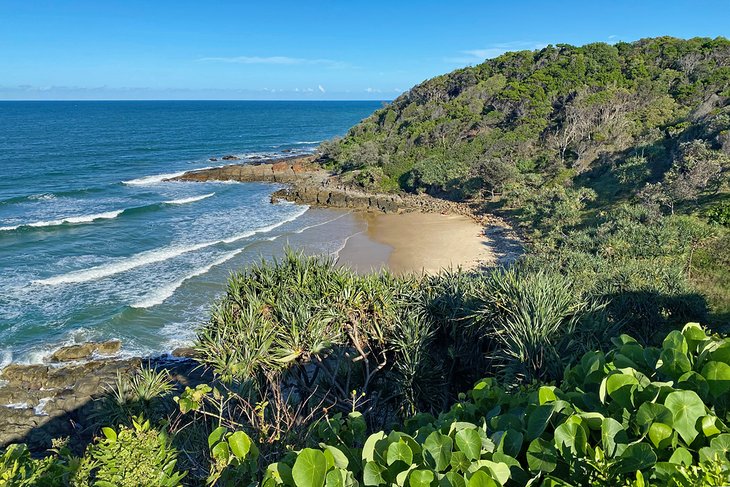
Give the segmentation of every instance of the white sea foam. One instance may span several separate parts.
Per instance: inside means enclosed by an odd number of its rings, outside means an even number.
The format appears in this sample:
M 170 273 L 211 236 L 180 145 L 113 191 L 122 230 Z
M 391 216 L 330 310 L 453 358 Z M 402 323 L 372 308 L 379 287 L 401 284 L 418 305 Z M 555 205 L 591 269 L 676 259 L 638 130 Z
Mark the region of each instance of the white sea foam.
M 189 172 L 199 171 L 203 170 L 212 169 L 219 166 L 206 166 L 208 167 L 194 168 L 188 170 L 172 173 L 152 175 L 130 180 L 126 181 L 123 181 L 123 184 L 130 185 L 151 185 L 158 184 L 166 180 L 181 176 Z
M 281 221 L 258 229 L 251 232 L 247 232 L 247 234 L 241 234 L 244 236 L 238 236 L 222 240 L 226 243 L 231 243 L 237 240 L 258 234 L 267 233 L 287 223 L 291 222 L 295 220 L 304 214 L 310 208 L 307 206 L 302 206 L 299 211 L 287 218 Z
M 4 407 L 12 409 L 29 409 L 30 407 L 28 403 L 26 402 L 20 402 L 18 403 L 12 403 L 4 405 Z
M 246 248 L 244 247 L 225 254 L 209 264 L 199 268 L 179 280 L 157 289 L 141 300 L 131 305 L 131 307 L 141 309 L 149 308 L 161 304 L 174 294 L 174 293 L 185 281 L 208 272 L 214 267 L 224 263 L 242 252 Z
M 352 212 L 347 212 L 340 215 L 335 218 L 319 223 L 303 227 L 300 229 L 293 232 L 293 233 L 298 234 L 300 234 L 307 230 L 328 224 L 340 219 L 341 218 L 345 216 L 350 214 Z
M 69 217 L 65 217 L 60 219 L 20 224 L 13 226 L 8 226 L 0 227 L 0 231 L 9 231 L 16 230 L 22 227 L 43 227 L 56 226 L 64 224 L 79 224 L 88 223 L 102 219 L 111 219 L 115 218 L 125 211 L 123 210 L 116 210 L 95 214 Z
M 155 250 L 143 252 L 132 256 L 124 260 L 121 260 L 110 263 L 49 278 L 32 281 L 34 284 L 47 285 L 57 285 L 62 284 L 86 282 L 100 279 L 124 272 L 143 266 L 167 260 L 191 252 L 214 245 L 221 241 L 215 241 L 183 246 L 173 246 Z
M 330 255 L 334 257 L 337 261 L 339 259 L 340 253 L 346 246 L 348 242 L 351 238 L 355 236 L 363 233 L 365 231 L 360 231 L 346 237 L 342 243 L 340 247 L 330 253 Z
M 165 201 L 164 203 L 173 205 L 177 205 L 190 203 L 195 202 L 211 197 L 215 195 L 214 193 L 207 194 L 185 198 Z
M 48 414 L 45 410 L 45 406 L 54 399 L 51 397 L 45 397 L 40 399 L 38 404 L 33 408 L 34 410 L 34 414 L 37 416 L 48 416 Z
M 184 254 L 222 243 L 229 244 L 256 234 L 266 233 L 286 223 L 296 219 L 308 210 L 308 206 L 303 206 L 300 210 L 291 216 L 277 223 L 246 232 L 224 239 L 189 245 L 180 245 L 139 253 L 125 259 L 106 264 L 53 277 L 33 281 L 33 284 L 46 285 L 54 285 L 86 282 L 100 279 L 151 264 L 168 260 Z
M 56 199 L 55 195 L 51 193 L 44 193 L 42 194 L 38 194 L 29 196 L 28 199 L 33 200 L 51 200 Z
M 303 145 L 314 144 L 318 144 L 322 142 L 322 140 L 317 140 L 315 141 L 299 141 L 292 143 L 295 145 Z
M 131 180 L 123 181 L 123 184 L 130 185 L 151 185 L 160 183 L 167 179 L 178 177 L 184 175 L 187 171 L 181 171 L 181 172 L 161 174 L 148 176 L 143 177 Z

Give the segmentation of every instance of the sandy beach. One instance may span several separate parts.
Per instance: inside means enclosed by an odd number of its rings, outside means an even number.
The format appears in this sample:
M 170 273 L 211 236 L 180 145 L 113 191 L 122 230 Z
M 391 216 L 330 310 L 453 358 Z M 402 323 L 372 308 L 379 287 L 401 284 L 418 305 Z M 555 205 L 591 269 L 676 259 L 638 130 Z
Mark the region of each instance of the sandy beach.
M 349 239 L 339 255 L 340 264 L 349 266 L 360 272 L 364 272 L 386 268 L 395 273 L 417 272 L 436 273 L 441 269 L 461 267 L 465 269 L 471 269 L 483 264 L 492 264 L 496 258 L 492 246 L 492 242 L 485 234 L 482 226 L 466 216 L 447 214 L 411 212 L 405 213 L 387 213 L 361 212 L 355 214 L 362 224 L 362 231 Z

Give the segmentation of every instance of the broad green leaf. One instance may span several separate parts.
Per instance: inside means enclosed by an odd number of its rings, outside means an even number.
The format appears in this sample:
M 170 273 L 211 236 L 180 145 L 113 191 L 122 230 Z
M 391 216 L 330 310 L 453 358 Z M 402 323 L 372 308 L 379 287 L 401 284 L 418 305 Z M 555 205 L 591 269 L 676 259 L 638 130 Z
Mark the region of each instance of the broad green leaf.
M 424 456 L 429 457 L 436 471 L 440 472 L 444 471 L 450 462 L 453 446 L 453 442 L 449 436 L 444 435 L 437 431 L 435 431 L 429 435 L 424 443 Z M 481 445 L 481 439 L 479 444 Z
M 480 436 L 475 429 L 465 429 L 457 432 L 455 438 L 458 449 L 466 455 L 469 460 L 478 460 L 481 456 L 482 441 Z
M 528 448 L 526 457 L 530 471 L 535 472 L 540 472 L 549 473 L 556 469 L 557 463 L 558 455 L 552 442 L 542 438 L 537 438 L 531 442 Z
M 406 466 L 410 465 L 413 461 L 413 453 L 408 445 L 404 442 L 399 440 L 399 441 L 390 444 L 387 451 L 387 464 L 391 465 L 399 461 L 405 463 Z
M 693 464 L 693 458 L 691 453 L 686 449 L 682 447 L 678 447 L 674 452 L 669 459 L 669 463 L 688 466 Z
M 687 342 L 685 338 L 679 330 L 673 330 L 667 335 L 663 341 L 662 348 L 664 350 L 672 349 L 677 351 L 686 355 L 688 351 L 688 347 Z
M 565 451 L 566 448 L 571 451 L 574 455 L 581 456 L 585 455 L 587 443 L 587 438 L 585 430 L 578 423 L 571 421 L 567 421 L 556 428 L 554 438 L 555 445 L 559 451 Z
M 497 481 L 501 486 L 507 483 L 510 477 L 510 469 L 508 465 L 504 463 L 500 463 L 492 461 L 486 460 L 480 461 L 488 468 L 492 478 Z
M 499 441 L 498 450 L 512 457 L 517 457 L 521 451 L 524 438 L 523 434 L 517 430 L 510 429 L 503 433 Z
M 553 386 L 541 386 L 538 391 L 538 399 L 540 406 L 550 402 L 557 400 L 557 397 L 555 393 L 556 388 Z
M 322 487 L 325 481 L 327 468 L 327 462 L 324 454 L 322 451 L 309 448 L 305 448 L 298 454 L 292 470 L 292 476 L 297 487 Z
M 676 383 L 675 389 L 690 390 L 697 392 L 700 397 L 705 398 L 709 396 L 710 390 L 708 381 L 699 373 L 695 371 L 690 371 L 680 376 Z
M 601 436 L 603 447 L 607 456 L 611 457 L 615 455 L 620 455 L 625 448 L 625 445 L 629 443 L 628 435 L 623 427 L 619 422 L 612 418 L 604 418 L 601 427 Z
M 293 485 L 294 482 L 292 476 L 291 467 L 283 462 L 278 462 L 268 466 L 266 470 L 266 475 L 272 478 L 278 484 L 284 484 Z
M 714 350 L 710 354 L 711 360 L 721 362 L 730 365 L 730 341 L 726 341 L 721 344 Z
M 695 392 L 691 391 L 676 391 L 669 394 L 665 400 L 665 405 L 672 413 L 672 425 L 686 444 L 690 445 L 698 433 L 695 427 L 696 421 L 707 413 L 703 402 Z
M 251 448 L 251 441 L 248 435 L 242 431 L 236 431 L 228 438 L 228 442 L 231 450 L 234 456 L 240 460 L 244 460 L 248 455 Z
M 660 358 L 662 364 L 658 370 L 672 379 L 676 380 L 685 373 L 691 371 L 692 366 L 687 354 L 673 348 L 672 348 L 662 350 Z
M 384 464 L 386 460 L 384 456 L 384 448 L 379 443 L 386 438 L 385 432 L 381 431 L 369 436 L 365 442 L 362 452 L 362 459 L 367 462 L 376 460 Z
M 695 345 L 699 342 L 706 340 L 708 338 L 706 334 L 699 323 L 691 322 L 693 323 L 688 323 L 683 327 L 682 332 L 683 335 L 690 345 Z
M 107 427 L 102 427 L 102 432 L 106 438 L 112 442 L 116 442 L 117 438 L 117 434 L 115 430 L 113 428 Z
M 730 451 L 730 434 L 722 434 L 711 440 L 710 447 L 700 448 L 700 462 L 713 462 L 718 460 L 727 462 Z
M 224 440 L 214 445 L 211 450 L 211 454 L 214 459 L 218 462 L 225 464 L 229 463 L 230 455 L 230 450 L 228 445 Z
M 554 405 L 542 405 L 535 408 L 529 415 L 527 422 L 527 440 L 533 440 L 541 435 L 545 430 L 551 418 L 554 411 Z
M 462 475 L 454 472 L 447 472 L 439 482 L 439 487 L 466 487 L 466 481 Z
M 498 487 L 498 485 L 487 473 L 482 470 L 478 470 L 471 475 L 468 482 L 468 487 Z
M 701 422 L 702 428 L 702 432 L 705 436 L 709 438 L 716 435 L 720 434 L 722 432 L 718 426 L 722 427 L 723 426 L 718 424 L 719 422 L 718 418 L 712 415 L 708 415 L 703 417 Z
M 633 408 L 633 395 L 635 390 L 639 384 L 637 378 L 631 375 L 619 373 L 615 373 L 606 377 L 605 382 L 606 393 L 621 407 L 629 409 Z
M 618 465 L 617 473 L 629 473 L 648 468 L 654 465 L 657 460 L 656 452 L 646 443 L 639 443 L 628 446 L 621 456 L 621 461 Z
M 467 471 L 471 463 L 466 454 L 461 451 L 453 451 L 451 457 L 450 464 L 452 469 L 463 473 Z
M 384 468 L 379 465 L 373 461 L 368 461 L 365 465 L 363 471 L 363 482 L 365 486 L 377 486 L 385 484 L 386 482 L 383 476 Z
M 320 447 L 323 448 L 326 453 L 331 456 L 333 466 L 334 466 L 340 469 L 347 469 L 349 465 L 349 461 L 346 455 L 338 448 L 334 446 L 330 445 L 320 444 Z
M 637 414 L 636 421 L 639 426 L 647 427 L 654 422 L 659 422 L 672 425 L 672 412 L 663 405 L 654 403 L 643 403 L 639 408 Z
M 345 487 L 346 478 L 347 472 L 343 470 L 337 468 L 332 470 L 327 473 L 325 483 L 326 487 Z
M 212 431 L 208 437 L 208 444 L 209 448 L 213 447 L 216 443 L 220 442 L 224 435 L 226 434 L 227 430 L 225 427 L 221 426 Z
M 435 479 L 434 473 L 430 470 L 419 469 L 411 471 L 409 478 L 409 483 L 410 487 L 429 487 Z
M 663 423 L 655 422 L 650 427 L 648 433 L 649 439 L 656 449 L 667 449 L 671 444 L 671 440 L 673 433 L 672 427 Z
M 702 376 L 707 380 L 711 395 L 717 398 L 730 391 L 730 365 L 723 362 L 712 361 L 707 363 L 706 363 L 701 372 Z

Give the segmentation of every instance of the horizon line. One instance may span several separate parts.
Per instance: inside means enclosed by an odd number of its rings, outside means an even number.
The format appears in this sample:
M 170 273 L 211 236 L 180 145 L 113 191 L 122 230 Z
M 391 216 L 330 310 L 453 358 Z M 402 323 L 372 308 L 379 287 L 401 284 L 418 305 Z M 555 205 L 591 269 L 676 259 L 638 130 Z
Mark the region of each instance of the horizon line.
M 0 99 L 0 102 L 72 102 L 95 101 L 225 101 L 278 102 L 335 102 L 339 101 L 388 102 L 395 100 L 395 98 L 387 99 L 202 99 L 168 98 L 161 98 L 159 99 Z

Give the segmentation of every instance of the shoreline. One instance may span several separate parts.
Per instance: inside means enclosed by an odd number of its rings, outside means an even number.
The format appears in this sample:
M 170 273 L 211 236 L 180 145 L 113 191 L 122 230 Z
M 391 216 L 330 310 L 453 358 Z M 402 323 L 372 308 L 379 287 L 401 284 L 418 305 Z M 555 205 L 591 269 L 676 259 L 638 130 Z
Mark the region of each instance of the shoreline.
M 385 270 L 395 274 L 435 274 L 442 270 L 455 269 L 472 270 L 496 265 L 513 259 L 517 252 L 506 253 L 496 247 L 495 240 L 486 234 L 484 226 L 463 215 L 432 213 L 414 211 L 405 213 L 356 212 L 355 216 L 360 222 L 362 230 L 349 238 L 339 253 L 338 265 L 351 267 L 358 272 L 380 271 Z
M 205 181 L 213 179 L 228 179 L 245 182 L 268 182 L 286 184 L 286 188 L 272 193 L 272 203 L 282 199 L 316 208 L 328 208 L 348 212 L 355 219 L 357 231 L 349 236 L 337 253 L 337 265 L 346 266 L 359 273 L 386 271 L 396 274 L 433 274 L 442 269 L 474 269 L 496 265 L 512 260 L 521 253 L 520 241 L 505 223 L 488 215 L 478 215 L 467 206 L 422 195 L 369 194 L 338 185 L 336 176 L 311 165 L 312 157 L 292 157 L 281 160 L 229 166 L 192 172 L 172 179 L 178 181 Z M 129 374 L 144 364 L 169 370 L 179 388 L 194 383 L 206 374 L 197 369 L 193 350 L 185 349 L 145 356 L 129 356 L 120 351 L 120 343 L 113 344 L 113 353 L 95 353 L 97 348 L 85 356 L 53 361 L 53 356 L 63 355 L 63 348 L 84 347 L 84 343 L 58 349 L 38 364 L 11 363 L 0 370 L 0 448 L 11 442 L 25 441 L 33 451 L 41 452 L 50 447 L 50 440 L 55 437 L 67 436 L 77 439 L 85 438 L 93 428 L 89 418 L 98 406 L 97 399 L 106 393 L 109 384 L 114 382 L 118 373 Z

